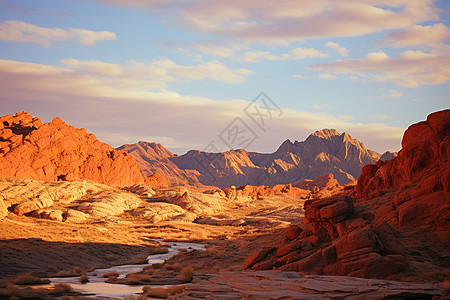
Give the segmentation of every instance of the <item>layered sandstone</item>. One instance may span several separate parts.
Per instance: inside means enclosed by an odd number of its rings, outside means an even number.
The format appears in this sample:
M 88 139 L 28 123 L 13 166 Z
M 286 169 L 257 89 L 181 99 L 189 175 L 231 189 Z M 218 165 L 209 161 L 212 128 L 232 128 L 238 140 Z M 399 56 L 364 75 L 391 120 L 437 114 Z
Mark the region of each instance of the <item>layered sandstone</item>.
M 248 257 L 244 264 L 244 269 L 267 270 L 275 268 L 287 271 L 294 271 L 311 274 L 341 275 L 363 277 L 383 276 L 406 269 L 408 264 L 403 254 L 403 248 L 394 231 L 386 222 L 376 226 L 371 221 L 370 214 L 366 214 L 360 211 L 355 211 L 352 198 L 342 195 L 329 198 L 306 200 L 305 205 L 305 224 L 302 228 L 296 225 L 291 225 L 287 230 L 284 237 L 276 243 L 265 248 L 257 250 Z
M 97 140 L 93 134 L 87 133 L 85 129 L 80 129 L 67 125 L 59 118 L 55 118 L 52 122 L 43 124 L 39 119 L 25 112 L 9 115 L 0 118 L 0 177 L 16 177 L 50 181 L 63 180 L 90 180 L 105 184 L 119 186 L 125 186 L 145 182 L 139 170 L 137 163 L 131 156 L 124 152 L 116 150 L 110 146 Z
M 405 132 L 402 142 L 402 149 L 394 159 L 365 166 L 356 186 L 358 203 L 369 203 L 382 198 L 383 205 L 374 212 L 377 220 L 381 221 L 385 220 L 392 226 L 408 227 L 420 231 L 431 231 L 438 235 L 442 241 L 446 242 L 450 241 L 450 126 L 450 110 L 445 110 L 428 115 L 427 120 L 410 126 Z

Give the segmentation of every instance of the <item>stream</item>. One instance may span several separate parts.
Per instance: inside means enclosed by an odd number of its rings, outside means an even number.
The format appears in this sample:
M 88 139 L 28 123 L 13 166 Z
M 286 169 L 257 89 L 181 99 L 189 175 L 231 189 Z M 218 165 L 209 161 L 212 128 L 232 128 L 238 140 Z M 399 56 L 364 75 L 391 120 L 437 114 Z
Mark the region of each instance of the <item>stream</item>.
M 99 269 L 86 273 L 89 278 L 89 282 L 85 283 L 80 283 L 80 276 L 75 277 L 49 278 L 52 284 L 61 283 L 69 284 L 75 291 L 92 296 L 115 298 L 121 298 L 142 292 L 142 287 L 145 285 L 137 285 L 113 284 L 105 283 L 106 278 L 102 278 L 102 274 L 113 271 L 119 273 L 119 278 L 124 278 L 127 274 L 141 271 L 145 266 L 157 263 L 162 263 L 177 254 L 180 249 L 199 250 L 203 250 L 206 248 L 202 244 L 182 242 L 164 242 L 172 247 L 168 247 L 168 253 L 162 254 L 157 254 L 148 256 L 148 264 L 130 265 L 121 265 L 110 267 L 112 268 Z M 147 285 L 145 286 L 158 287 L 169 287 L 170 285 Z

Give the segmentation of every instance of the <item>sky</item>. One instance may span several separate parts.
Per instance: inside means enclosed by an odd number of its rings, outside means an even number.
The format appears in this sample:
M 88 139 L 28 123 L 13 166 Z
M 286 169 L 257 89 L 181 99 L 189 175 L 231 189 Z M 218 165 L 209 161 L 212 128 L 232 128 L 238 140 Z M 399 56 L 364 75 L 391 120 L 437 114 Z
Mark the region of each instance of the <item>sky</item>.
M 5 115 L 26 111 L 48 123 L 56 116 L 76 127 L 84 127 L 102 141 L 117 147 L 123 144 L 144 141 L 160 143 L 173 152 L 181 155 L 191 148 L 213 152 L 242 148 L 250 151 L 274 152 L 285 139 L 301 141 L 316 130 L 331 128 L 347 133 L 363 142 L 367 148 L 380 152 L 400 150 L 402 134 L 408 126 L 423 120 L 432 112 L 449 108 L 450 80 L 450 2 L 443 0 L 318 0 L 314 1 L 298 0 L 146 0 L 0 0 L 0 114 Z

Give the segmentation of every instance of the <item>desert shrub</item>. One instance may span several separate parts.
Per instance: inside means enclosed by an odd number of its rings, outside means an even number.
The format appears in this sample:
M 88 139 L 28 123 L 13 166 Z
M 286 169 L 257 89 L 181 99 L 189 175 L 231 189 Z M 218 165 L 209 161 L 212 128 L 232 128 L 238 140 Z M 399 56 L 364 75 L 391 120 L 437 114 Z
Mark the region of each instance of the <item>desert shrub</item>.
M 126 276 L 126 284 L 131 285 L 137 285 L 141 284 L 141 276 L 137 275 L 139 274 L 131 273 Z
M 22 290 L 19 286 L 11 284 L 8 284 L 6 288 L 6 289 L 5 293 L 8 297 L 9 295 L 11 300 L 14 297 L 20 298 L 22 295 Z
M 105 256 L 105 259 L 109 261 L 112 261 L 116 259 L 116 255 L 112 254 L 109 254 Z
M 443 290 L 443 291 L 442 295 L 445 296 L 450 296 L 450 280 L 448 279 L 446 280 L 442 282 L 441 281 L 441 286 Z
M 190 266 L 186 266 L 181 270 L 181 274 L 178 278 L 184 282 L 191 282 L 193 278 L 194 273 L 194 269 Z
M 53 288 L 53 292 L 58 294 L 65 293 L 73 292 L 73 288 L 68 284 L 62 283 L 56 283 Z
M 142 258 L 144 259 L 137 259 L 133 261 L 133 264 L 146 264 L 148 263 L 148 259 L 146 258 Z
M 107 272 L 102 275 L 103 278 L 115 278 L 119 277 L 119 273 L 115 271 L 109 271 L 111 272 Z
M 89 282 L 89 279 L 87 275 L 86 274 L 82 274 L 80 277 L 80 281 L 81 283 L 85 283 Z
M 70 270 L 62 270 L 58 272 L 55 276 L 56 277 L 71 277 L 80 276 L 82 273 L 83 275 L 83 270 L 81 267 L 77 266 Z
M 173 287 L 165 288 L 161 288 L 143 287 L 143 290 L 146 295 L 150 297 L 157 298 L 166 298 L 175 294 L 180 293 L 184 290 L 184 286 L 171 286 Z
M 149 255 L 162 254 L 168 253 L 168 247 L 162 246 L 154 246 L 149 249 Z
M 165 264 L 165 269 L 170 270 L 174 270 L 172 271 L 179 272 L 181 270 L 181 266 L 177 264 Z
M 35 276 L 31 275 L 31 273 L 25 273 L 17 276 L 15 280 L 13 282 L 18 285 L 22 285 L 39 284 L 46 284 L 50 283 L 50 280 L 48 279 L 42 279 Z

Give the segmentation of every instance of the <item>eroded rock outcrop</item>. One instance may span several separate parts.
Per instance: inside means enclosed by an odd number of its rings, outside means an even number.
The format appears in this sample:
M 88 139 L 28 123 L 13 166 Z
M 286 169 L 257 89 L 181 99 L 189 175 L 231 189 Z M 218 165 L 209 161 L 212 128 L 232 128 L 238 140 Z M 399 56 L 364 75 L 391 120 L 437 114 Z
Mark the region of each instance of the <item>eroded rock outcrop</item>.
M 116 150 L 110 146 L 97 140 L 93 134 L 87 133 L 85 129 L 80 129 L 67 125 L 60 118 L 55 118 L 52 122 L 43 124 L 39 119 L 25 112 L 0 117 L 0 177 L 6 177 L 11 176 L 15 177 L 54 181 L 59 180 L 90 180 L 109 185 L 125 186 L 145 182 L 139 170 L 137 163 L 131 156 L 124 152 Z
M 300 275 L 295 272 L 267 271 L 236 271 L 232 272 L 228 271 L 215 274 L 208 274 L 204 276 L 195 276 L 195 282 L 186 286 L 183 292 L 170 297 L 168 299 L 218 299 L 310 299 L 318 300 L 341 299 L 370 299 L 374 300 L 391 299 L 430 299 L 434 296 L 439 296 L 443 290 L 437 285 L 371 279 L 337 276 Z
M 293 184 L 293 186 L 302 189 L 311 191 L 312 197 L 317 198 L 329 197 L 338 193 L 342 191 L 344 187 L 340 185 L 338 181 L 333 177 L 335 176 L 331 173 L 323 176 L 319 176 L 317 179 L 313 180 L 306 179 L 302 181 Z
M 419 231 L 430 230 L 436 234 L 443 242 L 450 242 L 450 129 L 450 110 L 445 110 L 428 115 L 427 120 L 410 126 L 405 132 L 402 142 L 402 148 L 397 157 L 385 162 L 365 166 L 356 186 L 358 203 L 368 203 L 375 199 L 382 199 L 383 205 L 374 211 L 375 219 L 379 221 L 386 221 L 393 226 L 408 227 Z
M 361 211 L 355 211 L 352 198 L 344 195 L 329 197 L 331 198 L 307 200 L 305 204 L 305 223 L 303 229 L 295 224 L 287 229 L 286 234 L 278 243 L 256 251 L 246 259 L 243 267 L 247 269 L 264 270 L 275 268 L 282 270 L 302 272 L 312 274 L 342 275 L 364 277 L 381 276 L 403 270 L 408 266 L 403 254 L 403 248 L 397 238 L 394 230 L 385 222 L 376 227 L 371 221 L 370 215 Z

